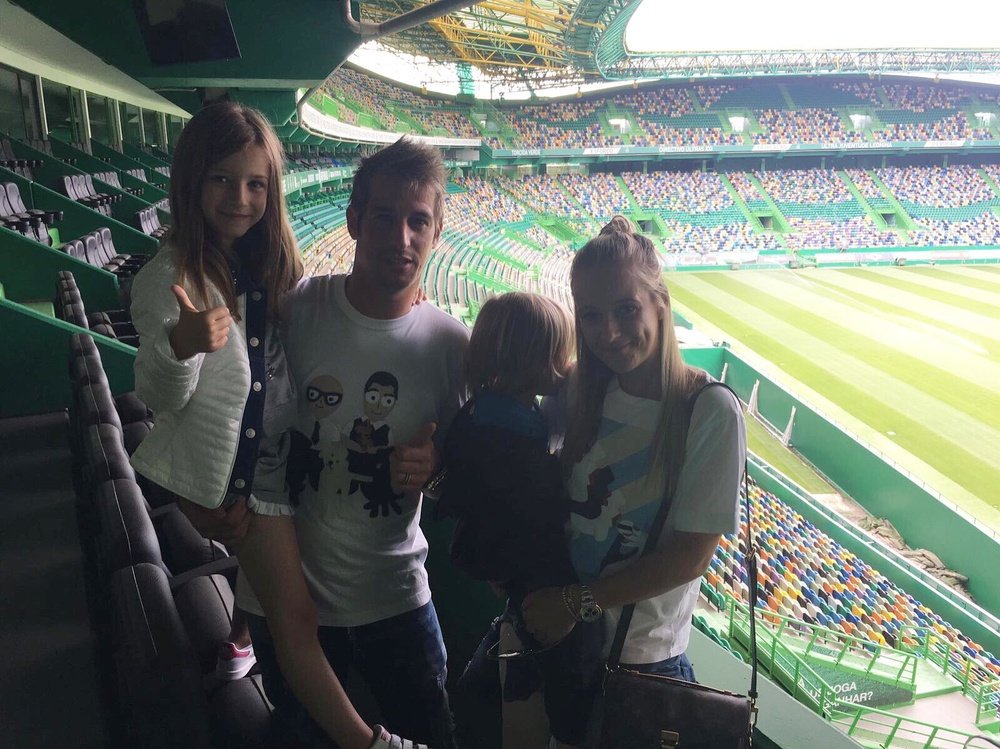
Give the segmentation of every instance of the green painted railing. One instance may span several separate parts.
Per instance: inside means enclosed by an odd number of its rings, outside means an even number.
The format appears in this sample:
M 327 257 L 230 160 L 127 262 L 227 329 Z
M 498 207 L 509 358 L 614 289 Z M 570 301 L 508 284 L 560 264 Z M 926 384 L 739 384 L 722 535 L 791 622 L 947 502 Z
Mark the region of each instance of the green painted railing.
M 973 698 L 986 685 L 994 682 L 996 677 L 962 649 L 961 645 L 953 644 L 931 628 L 909 625 L 901 628 L 899 635 L 899 640 L 903 649 L 910 651 L 941 669 L 941 671 L 957 680 L 961 686 L 962 693 Z
M 779 683 L 796 699 L 825 718 L 831 718 L 838 700 L 834 690 L 807 662 L 793 651 L 773 632 L 766 627 L 756 627 L 756 638 L 758 660 L 768 668 L 771 678 Z M 746 647 L 749 643 L 749 606 L 730 598 L 728 637 Z
M 965 749 L 974 735 L 915 720 L 875 708 L 861 708 L 851 703 L 839 702 L 837 706 L 839 712 L 832 717 L 831 722 L 838 726 L 862 745 L 874 749 Z M 985 742 L 973 746 L 986 747 Z
M 1000 731 L 1000 679 L 992 682 L 982 684 L 975 692 L 974 696 L 977 706 L 975 723 L 979 728 L 996 732 Z
M 769 625 L 767 629 L 780 639 L 796 638 L 801 646 L 803 656 L 835 666 L 845 671 L 868 677 L 895 686 L 914 689 L 918 657 L 914 653 L 883 646 L 868 640 L 768 611 L 759 611 L 758 616 Z M 742 616 L 746 619 L 746 606 L 725 593 L 731 618 L 742 610 Z

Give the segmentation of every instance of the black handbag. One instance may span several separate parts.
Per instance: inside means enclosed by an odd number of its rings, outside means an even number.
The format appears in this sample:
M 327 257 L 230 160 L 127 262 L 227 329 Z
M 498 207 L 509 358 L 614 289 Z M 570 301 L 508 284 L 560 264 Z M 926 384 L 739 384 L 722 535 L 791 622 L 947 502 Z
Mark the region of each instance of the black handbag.
M 621 666 L 620 658 L 635 606 L 631 604 L 623 608 L 610 653 L 598 710 L 597 749 L 750 749 L 753 727 L 756 722 L 757 670 L 755 623 L 757 564 L 750 534 L 750 500 L 745 466 L 744 471 L 744 490 L 747 514 L 747 561 L 750 597 L 750 644 L 752 664 L 751 682 L 748 696 L 717 689 L 678 679 L 640 673 Z M 672 495 L 663 501 L 652 526 L 643 554 L 655 548 L 672 503 Z M 712 382 L 699 389 L 690 400 L 689 413 L 696 398 L 707 386 L 720 385 L 733 391 L 722 383 Z

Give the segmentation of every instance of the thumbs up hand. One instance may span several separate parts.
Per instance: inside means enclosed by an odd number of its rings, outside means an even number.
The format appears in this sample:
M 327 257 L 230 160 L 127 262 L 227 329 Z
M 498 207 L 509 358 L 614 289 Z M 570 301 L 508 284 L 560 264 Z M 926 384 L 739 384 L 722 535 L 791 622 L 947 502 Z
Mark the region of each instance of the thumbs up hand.
M 390 473 L 392 489 L 397 493 L 418 491 L 427 481 L 434 472 L 438 463 L 438 454 L 432 438 L 436 430 L 436 422 L 427 422 L 421 426 L 407 443 L 394 446 L 390 459 Z
M 182 287 L 175 284 L 170 288 L 178 301 L 180 312 L 178 322 L 169 335 L 171 346 L 178 360 L 185 360 L 199 353 L 210 353 L 218 350 L 226 344 L 233 320 L 228 307 L 220 306 L 201 312 L 195 307 Z

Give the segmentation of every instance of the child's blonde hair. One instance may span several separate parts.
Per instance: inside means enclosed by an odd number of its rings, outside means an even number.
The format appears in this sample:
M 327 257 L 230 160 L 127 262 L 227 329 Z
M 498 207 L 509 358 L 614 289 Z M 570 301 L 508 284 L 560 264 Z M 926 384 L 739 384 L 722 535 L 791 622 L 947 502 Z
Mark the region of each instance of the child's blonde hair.
M 562 305 L 541 295 L 518 292 L 510 292 L 490 299 L 482 306 L 477 317 L 466 354 L 465 365 L 466 382 L 472 395 L 489 390 L 514 395 L 537 393 L 549 378 L 556 380 L 565 375 L 564 367 L 572 355 L 574 346 L 573 322 L 569 313 Z
M 208 105 L 195 114 L 182 131 L 172 160 L 170 189 L 171 225 L 169 240 L 176 254 L 181 280 L 190 284 L 203 302 L 208 304 L 207 291 L 209 282 L 221 291 L 226 306 L 237 315 L 236 294 L 228 262 L 221 252 L 213 251 L 201 205 L 201 195 L 206 174 L 216 163 L 250 146 L 259 146 L 266 152 L 268 161 L 267 204 L 263 218 L 247 233 L 260 243 L 262 251 L 250 253 L 248 271 L 267 288 L 269 315 L 277 312 L 285 295 L 303 276 L 303 268 L 297 243 L 287 216 L 282 186 L 283 149 L 273 129 L 260 112 L 234 102 L 222 102 Z

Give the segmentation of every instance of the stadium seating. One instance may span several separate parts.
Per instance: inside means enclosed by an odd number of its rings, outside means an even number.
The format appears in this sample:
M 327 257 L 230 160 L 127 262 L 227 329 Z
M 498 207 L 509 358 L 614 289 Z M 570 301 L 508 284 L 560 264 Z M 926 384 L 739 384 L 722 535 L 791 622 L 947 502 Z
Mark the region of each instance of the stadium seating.
M 969 674 L 973 687 L 1000 679 L 1000 660 L 965 635 L 829 537 L 772 494 L 751 483 L 754 543 L 758 549 L 758 608 L 796 620 L 808 625 L 841 632 L 875 644 L 913 652 L 929 651 L 938 654 L 953 675 Z M 745 529 L 724 537 L 704 578 L 702 589 L 747 601 L 749 583 L 745 567 Z M 741 504 L 741 526 L 746 523 L 746 510 Z
M 113 675 L 116 745 L 157 747 L 192 746 L 268 746 L 271 710 L 255 674 L 233 682 L 217 682 L 213 677 L 217 645 L 229 634 L 236 564 L 221 545 L 202 538 L 170 498 L 153 505 L 130 467 L 125 446 L 130 423 L 141 423 L 138 439 L 149 429 L 150 413 L 131 393 L 113 398 L 92 336 L 79 333 L 71 339 L 69 363 L 73 393 L 71 426 L 82 543 L 90 571 L 92 610 L 106 669 Z M 140 417 L 139 422 L 126 422 L 126 416 Z
M 12 182 L 0 183 L 0 225 L 17 231 L 30 238 L 50 246 L 53 243 L 48 228 L 63 218 L 63 212 L 38 209 L 27 209 L 22 199 L 18 186 Z

